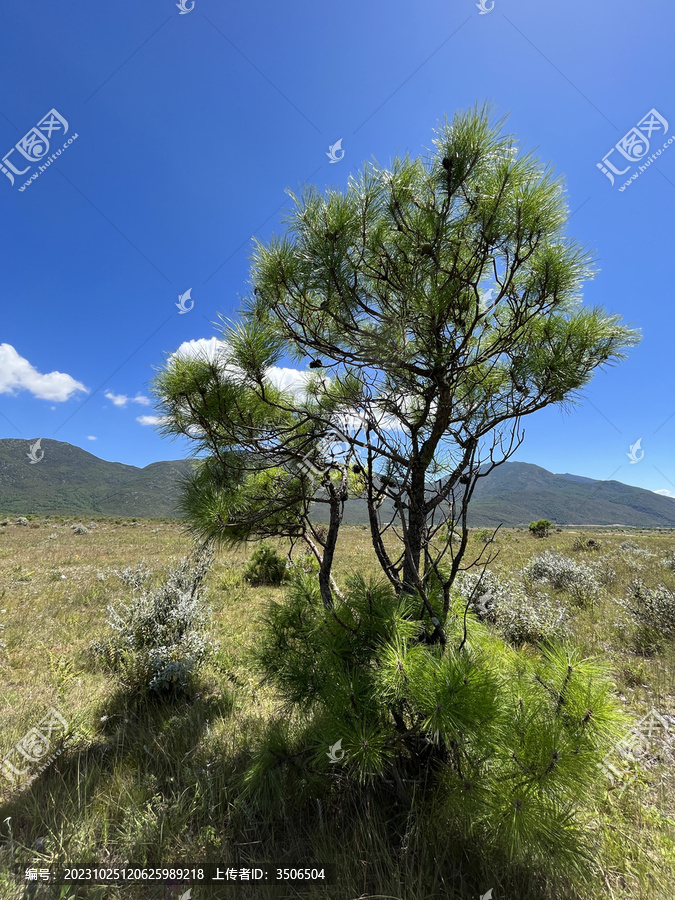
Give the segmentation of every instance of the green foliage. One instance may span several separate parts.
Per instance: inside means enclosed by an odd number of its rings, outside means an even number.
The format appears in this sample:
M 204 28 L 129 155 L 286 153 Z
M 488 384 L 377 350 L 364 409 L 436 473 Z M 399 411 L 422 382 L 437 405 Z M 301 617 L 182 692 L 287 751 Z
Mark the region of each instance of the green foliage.
M 324 609 L 315 578 L 299 575 L 291 585 L 287 602 L 271 604 L 255 658 L 265 682 L 274 685 L 285 705 L 283 719 L 275 724 L 250 762 L 242 781 L 242 798 L 266 811 L 285 809 L 291 798 L 325 795 L 340 784 L 383 793 L 395 791 L 402 802 L 410 802 L 405 785 L 415 780 L 423 796 L 441 796 L 448 819 L 487 849 L 492 848 L 513 860 L 544 865 L 553 853 L 558 863 L 578 867 L 588 853 L 583 828 L 584 813 L 605 786 L 597 766 L 619 733 L 621 714 L 611 697 L 610 685 L 602 665 L 566 648 L 551 646 L 535 658 L 515 651 L 473 618 L 468 623 L 467 640 L 462 650 L 463 604 L 455 605 L 445 624 L 448 641 L 445 648 L 424 642 L 428 624 L 411 619 L 420 602 L 407 595 L 395 596 L 389 584 L 351 576 L 345 598 L 331 610 Z M 328 749 L 340 741 L 344 756 L 339 763 L 329 761 Z M 297 713 L 299 727 L 291 727 L 291 713 Z
M 277 552 L 275 548 L 263 541 L 253 553 L 244 575 L 245 581 L 254 586 L 280 586 L 287 578 L 287 569 L 288 561 Z
M 306 575 L 312 574 L 316 576 L 318 574 L 320 566 L 318 561 L 312 553 L 303 553 L 296 556 L 289 565 L 289 572 L 292 577 L 296 572 L 300 572 Z
M 180 694 L 186 692 L 211 648 L 204 637 L 207 612 L 204 606 L 204 580 L 213 556 L 213 550 L 204 548 L 183 559 L 169 573 L 166 581 L 153 588 L 145 587 L 148 577 L 142 565 L 135 571 L 128 569 L 121 573 L 121 579 L 135 588 L 132 601 L 116 610 L 113 605 L 108 605 L 108 624 L 116 633 L 107 641 L 95 641 L 91 645 L 92 654 L 108 669 L 118 674 L 123 685 L 134 694 Z
M 541 519 L 541 520 L 530 522 L 529 529 L 532 534 L 537 537 L 547 537 L 552 524 L 549 520 Z
M 294 537 L 309 519 L 312 500 L 319 497 L 334 508 L 346 499 L 367 498 L 370 522 L 385 501 L 393 505 L 393 519 L 408 546 L 399 564 L 387 557 L 387 547 L 375 536 L 381 568 L 401 586 L 421 579 L 417 561 L 442 552 L 432 545 L 430 524 L 447 514 L 462 522 L 472 491 L 462 489 L 476 480 L 485 443 L 507 447 L 506 433 L 526 415 L 569 399 L 590 381 L 596 367 L 624 358 L 623 349 L 640 342 L 639 332 L 620 325 L 620 317 L 581 305 L 583 284 L 596 270 L 590 253 L 566 234 L 569 212 L 562 180 L 532 153 L 523 151 L 487 106 L 473 107 L 439 123 L 429 155 L 396 157 L 388 168 L 368 163 L 350 179 L 344 191 L 307 186 L 299 197 L 292 193 L 286 233 L 254 245 L 249 293 L 235 322 L 223 322 L 223 346 L 218 360 L 173 354 L 152 385 L 163 434 L 191 437 L 201 463 L 183 495 L 182 508 L 197 536 L 235 543 L 258 537 Z M 347 466 L 330 461 L 323 439 L 357 410 L 362 424 L 361 438 L 348 437 Z M 308 377 L 304 391 L 280 390 L 269 371 L 287 356 L 307 366 Z M 414 495 L 437 472 L 446 485 L 428 488 L 439 502 L 421 502 Z M 483 307 L 481 295 L 489 290 L 498 294 L 488 310 Z M 504 461 L 489 453 L 495 467 Z

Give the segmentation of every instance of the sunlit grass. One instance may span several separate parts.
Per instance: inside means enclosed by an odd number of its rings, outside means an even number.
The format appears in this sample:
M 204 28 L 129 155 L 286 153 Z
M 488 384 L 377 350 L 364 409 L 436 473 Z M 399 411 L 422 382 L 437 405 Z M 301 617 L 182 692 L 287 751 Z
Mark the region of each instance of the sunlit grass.
M 444 842 L 441 813 L 430 808 L 427 816 L 388 821 L 375 805 L 360 801 L 351 809 L 311 809 L 302 820 L 262 822 L 237 800 L 235 787 L 248 755 L 279 708 L 271 689 L 262 687 L 248 660 L 268 601 L 283 598 L 283 588 L 251 587 L 242 576 L 255 545 L 217 554 L 209 576 L 210 638 L 221 645 L 202 673 L 196 694 L 185 701 L 135 705 L 114 679 L 95 668 L 87 651 L 92 640 L 106 636 L 105 605 L 132 596 L 113 571 L 144 562 L 157 576 L 187 553 L 188 543 L 178 522 L 99 520 L 89 534 L 73 534 L 70 520 L 35 519 L 30 526 L 0 526 L 0 720 L 1 758 L 54 706 L 69 723 L 77 739 L 22 793 L 0 775 L 3 797 L 0 809 L 0 898 L 23 896 L 10 874 L 11 867 L 83 861 L 109 866 L 131 862 L 156 866 L 209 860 L 238 867 L 266 861 L 289 865 L 315 860 L 334 864 L 338 877 L 336 886 L 267 888 L 265 897 L 366 898 L 477 897 L 492 887 L 494 900 L 504 897 L 665 898 L 671 897 L 675 866 L 675 774 L 667 746 L 645 762 L 639 783 L 623 792 L 609 791 L 602 814 L 605 854 L 598 884 L 542 885 L 531 871 L 501 880 L 499 861 L 481 858 L 480 848 L 451 846 Z M 671 643 L 653 656 L 639 656 L 631 645 L 629 624 L 619 603 L 630 581 L 639 575 L 648 585 L 675 588 L 675 572 L 659 562 L 675 550 L 675 538 L 666 532 L 582 532 L 602 545 L 598 550 L 573 550 L 576 533 L 561 531 L 539 540 L 524 530 L 500 531 L 494 548 L 501 552 L 490 567 L 501 577 L 511 577 L 538 551 L 553 548 L 578 561 L 606 559 L 617 575 L 589 608 L 571 606 L 574 637 L 587 653 L 605 658 L 614 676 L 617 696 L 636 719 L 653 708 L 669 715 L 675 712 L 675 648 Z M 350 571 L 379 574 L 366 529 L 343 527 L 334 570 L 339 584 Z M 160 887 L 90 886 L 48 896 L 108 898 L 164 897 Z M 619 549 L 628 538 L 655 555 L 648 558 Z M 256 887 L 241 885 L 235 889 L 240 898 L 263 896 Z M 231 895 L 196 888 L 191 897 Z M 471 536 L 468 554 L 478 555 L 482 545 Z M 40 837 L 46 841 L 41 853 L 33 849 Z

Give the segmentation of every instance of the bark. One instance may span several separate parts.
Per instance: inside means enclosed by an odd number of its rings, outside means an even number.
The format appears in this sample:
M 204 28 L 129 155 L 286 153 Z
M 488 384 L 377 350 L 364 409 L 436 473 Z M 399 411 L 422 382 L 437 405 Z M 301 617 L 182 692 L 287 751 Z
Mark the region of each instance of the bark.
M 322 565 L 323 557 L 321 553 L 309 536 L 305 532 L 302 536 L 304 540 L 310 548 L 320 566 Z M 345 599 L 344 598 L 337 585 L 331 573 L 330 576 L 329 581 L 333 594 L 341 600 Z
M 403 572 L 403 584 L 406 591 L 414 593 L 420 579 L 419 570 L 426 519 L 425 510 L 425 474 L 424 470 L 413 472 L 409 497 L 410 501 L 405 539 L 406 549 Z M 401 510 L 402 518 L 405 513 Z
M 381 534 L 377 511 L 373 494 L 373 485 L 371 479 L 368 489 L 367 505 L 371 535 L 375 552 L 381 567 L 386 576 L 398 594 L 401 588 L 401 583 L 397 575 L 396 570 L 384 546 Z
M 332 579 L 331 573 L 335 550 L 340 526 L 342 522 L 347 478 L 345 469 L 342 474 L 342 482 L 338 489 L 331 483 L 328 487 L 330 502 L 330 520 L 319 573 L 319 584 L 321 596 L 326 609 L 330 609 L 334 606 L 334 602 L 331 585 Z

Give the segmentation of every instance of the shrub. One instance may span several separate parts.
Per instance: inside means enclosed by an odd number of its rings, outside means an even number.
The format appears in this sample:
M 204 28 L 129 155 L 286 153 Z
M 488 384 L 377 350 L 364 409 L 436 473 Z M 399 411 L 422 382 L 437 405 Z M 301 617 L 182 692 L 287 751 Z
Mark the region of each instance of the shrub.
M 530 532 L 536 537 L 547 537 L 552 524 L 549 520 L 541 520 L 530 522 L 529 528 Z
M 282 556 L 269 544 L 262 542 L 258 549 L 253 553 L 244 575 L 245 580 L 250 584 L 256 586 L 279 586 L 287 577 L 287 570 L 288 560 Z
M 495 574 L 487 570 L 483 575 L 468 572 L 459 574 L 453 586 L 465 604 L 473 592 L 472 608 L 481 620 L 494 623 L 506 641 L 518 645 L 524 643 L 545 644 L 563 640 L 570 636 L 567 608 L 562 604 L 553 604 L 542 592 L 536 592 L 531 598 L 520 584 L 512 582 L 500 583 Z
M 154 573 L 147 566 L 144 559 L 134 568 L 130 567 L 115 570 L 114 573 L 125 585 L 135 591 L 146 585 Z
M 543 594 L 537 591 L 532 598 L 522 589 L 514 592 L 511 604 L 505 605 L 498 609 L 497 620 L 498 629 L 508 642 L 518 645 L 525 643 L 544 645 L 570 637 L 570 630 L 567 624 L 568 614 L 566 608 L 559 604 L 554 604 Z
M 634 625 L 633 642 L 638 652 L 655 652 L 662 647 L 663 637 L 675 637 L 675 593 L 662 586 L 652 589 L 648 588 L 642 579 L 635 579 L 628 587 L 628 595 L 621 604 L 629 613 Z
M 567 592 L 580 605 L 584 605 L 594 602 L 599 593 L 600 585 L 593 568 L 575 562 L 557 551 L 546 551 L 531 560 L 523 569 L 521 574 L 526 583 L 544 582 L 550 584 L 554 589 Z
M 312 553 L 307 552 L 300 554 L 289 563 L 287 568 L 289 575 L 293 576 L 297 573 L 300 572 L 306 575 L 311 574 L 318 574 L 320 566 L 318 561 Z
M 91 651 L 110 669 L 119 674 L 124 685 L 135 693 L 179 693 L 186 690 L 211 648 L 203 635 L 207 612 L 204 606 L 204 580 L 213 557 L 212 549 L 203 549 L 185 558 L 169 573 L 166 581 L 151 590 L 141 588 L 128 605 L 121 604 L 119 612 L 109 605 L 107 623 L 117 633 L 106 642 L 92 642 Z
M 460 571 L 457 575 L 453 584 L 453 589 L 465 605 L 471 599 L 470 607 L 480 620 L 496 623 L 496 604 L 503 595 L 510 596 L 509 584 L 501 584 L 495 574 L 489 569 L 482 573 Z
M 572 551 L 587 551 L 585 550 L 597 551 L 601 549 L 601 543 L 592 539 L 585 540 L 583 537 L 577 536 L 574 540 L 572 547 Z
M 578 865 L 584 840 L 582 821 L 606 787 L 598 765 L 618 734 L 619 713 L 603 666 L 568 650 L 550 648 L 533 658 L 517 653 L 472 617 L 467 623 L 467 639 L 462 648 L 463 618 L 457 602 L 445 622 L 446 646 L 426 643 L 415 617 L 420 598 L 394 594 L 389 583 L 353 576 L 332 609 L 325 610 L 315 577 L 294 578 L 284 603 L 271 603 L 254 656 L 265 682 L 276 687 L 285 706 L 284 717 L 274 721 L 247 763 L 238 787 L 239 799 L 269 815 L 347 790 L 400 802 L 407 807 L 435 796 L 444 819 L 479 843 L 483 852 L 502 852 L 513 860 L 543 866 L 553 857 L 563 865 Z M 340 765 L 330 762 L 329 748 L 340 745 Z M 416 782 L 414 800 L 405 785 Z M 299 714 L 294 725 L 289 714 L 294 709 Z
M 318 524 L 313 527 L 317 537 L 317 538 L 320 543 L 324 543 L 327 538 L 329 530 L 327 525 L 322 524 Z
M 629 551 L 640 550 L 639 545 L 635 541 L 631 540 L 626 540 L 619 545 L 619 551 Z
M 617 575 L 616 571 L 607 559 L 601 559 L 590 564 L 590 568 L 595 572 L 595 575 L 600 584 L 606 586 L 614 584 L 616 581 Z
M 85 526 L 82 523 L 78 523 L 71 526 L 74 534 L 89 534 L 90 530 Z
M 656 555 L 645 548 L 642 548 L 632 542 L 624 542 L 619 549 L 630 557 L 637 559 L 648 559 L 652 558 Z

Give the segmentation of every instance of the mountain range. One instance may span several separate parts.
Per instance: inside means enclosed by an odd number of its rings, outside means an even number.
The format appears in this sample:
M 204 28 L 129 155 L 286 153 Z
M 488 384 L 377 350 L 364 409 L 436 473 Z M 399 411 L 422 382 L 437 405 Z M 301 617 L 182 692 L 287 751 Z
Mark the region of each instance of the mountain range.
M 0 513 L 17 515 L 38 514 L 90 516 L 100 515 L 145 518 L 179 517 L 180 480 L 189 474 L 193 461 L 189 459 L 153 463 L 142 468 L 103 460 L 77 446 L 50 439 L 42 439 L 32 458 L 29 452 L 33 442 L 17 439 L 0 439 Z M 601 481 L 571 474 L 554 474 L 536 465 L 519 462 L 506 462 L 478 481 L 471 501 L 468 519 L 470 527 L 522 526 L 542 517 L 560 525 L 616 525 L 640 527 L 675 527 L 675 499 L 616 481 Z M 345 504 L 345 524 L 365 524 L 367 520 L 365 502 L 350 500 Z M 325 506 L 317 503 L 314 519 L 322 522 Z

